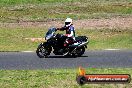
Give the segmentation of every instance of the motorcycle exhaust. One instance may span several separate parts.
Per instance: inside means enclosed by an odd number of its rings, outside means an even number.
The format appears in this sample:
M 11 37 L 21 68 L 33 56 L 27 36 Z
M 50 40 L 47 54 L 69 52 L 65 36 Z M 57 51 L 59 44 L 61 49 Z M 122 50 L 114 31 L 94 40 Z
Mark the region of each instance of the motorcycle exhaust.
M 79 44 L 75 45 L 70 45 L 69 48 L 72 47 L 77 48 L 88 44 L 88 41 L 87 41 L 85 42 L 84 42 L 78 45 Z
M 87 40 L 86 42 L 84 42 L 78 46 L 76 45 L 74 45 L 75 48 L 71 53 L 75 52 L 77 48 L 81 47 L 89 43 L 88 42 Z

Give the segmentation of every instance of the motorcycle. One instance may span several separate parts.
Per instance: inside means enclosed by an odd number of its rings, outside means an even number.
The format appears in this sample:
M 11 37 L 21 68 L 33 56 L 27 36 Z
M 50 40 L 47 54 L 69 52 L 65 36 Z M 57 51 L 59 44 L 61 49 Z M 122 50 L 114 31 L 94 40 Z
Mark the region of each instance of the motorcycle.
M 62 34 L 56 33 L 58 34 L 54 33 L 57 31 L 56 28 L 50 28 L 46 34 L 45 39 L 47 41 L 40 44 L 39 45 L 36 51 L 38 57 L 43 58 L 45 58 L 49 56 L 52 50 L 54 51 L 52 52 L 56 55 L 70 56 L 75 57 L 79 57 L 83 55 L 85 51 L 85 48 L 87 48 L 88 41 L 88 37 L 84 36 L 81 36 L 75 37 L 76 42 L 74 42 L 68 43 L 68 46 L 66 47 L 64 47 L 64 43 L 69 42 L 70 42 L 68 38 L 69 37 L 67 37 Z

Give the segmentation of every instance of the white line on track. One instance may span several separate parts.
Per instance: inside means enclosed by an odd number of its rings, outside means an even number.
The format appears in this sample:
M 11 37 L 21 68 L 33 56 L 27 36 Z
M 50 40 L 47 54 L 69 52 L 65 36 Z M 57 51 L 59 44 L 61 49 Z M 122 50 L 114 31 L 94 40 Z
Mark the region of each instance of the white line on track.
M 34 51 L 20 51 L 23 52 L 36 52 Z
M 106 50 L 122 50 L 120 49 L 103 49 Z

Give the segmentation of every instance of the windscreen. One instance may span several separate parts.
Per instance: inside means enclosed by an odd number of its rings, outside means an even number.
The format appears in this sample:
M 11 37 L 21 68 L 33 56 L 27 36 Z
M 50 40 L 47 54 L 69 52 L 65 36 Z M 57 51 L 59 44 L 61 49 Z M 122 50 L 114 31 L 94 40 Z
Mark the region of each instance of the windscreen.
M 45 39 L 46 37 L 46 40 L 50 39 L 53 35 L 55 31 L 55 28 L 50 28 L 46 34 Z
M 50 28 L 46 34 L 46 36 L 49 35 L 53 34 L 55 32 L 55 28 Z

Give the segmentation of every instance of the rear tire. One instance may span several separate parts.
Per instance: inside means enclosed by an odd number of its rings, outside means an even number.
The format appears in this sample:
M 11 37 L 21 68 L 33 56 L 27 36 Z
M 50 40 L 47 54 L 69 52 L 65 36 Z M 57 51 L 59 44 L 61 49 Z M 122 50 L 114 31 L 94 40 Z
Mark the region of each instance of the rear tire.
M 76 49 L 76 53 L 72 55 L 75 57 L 79 57 L 83 55 L 85 51 L 85 47 L 81 47 Z

